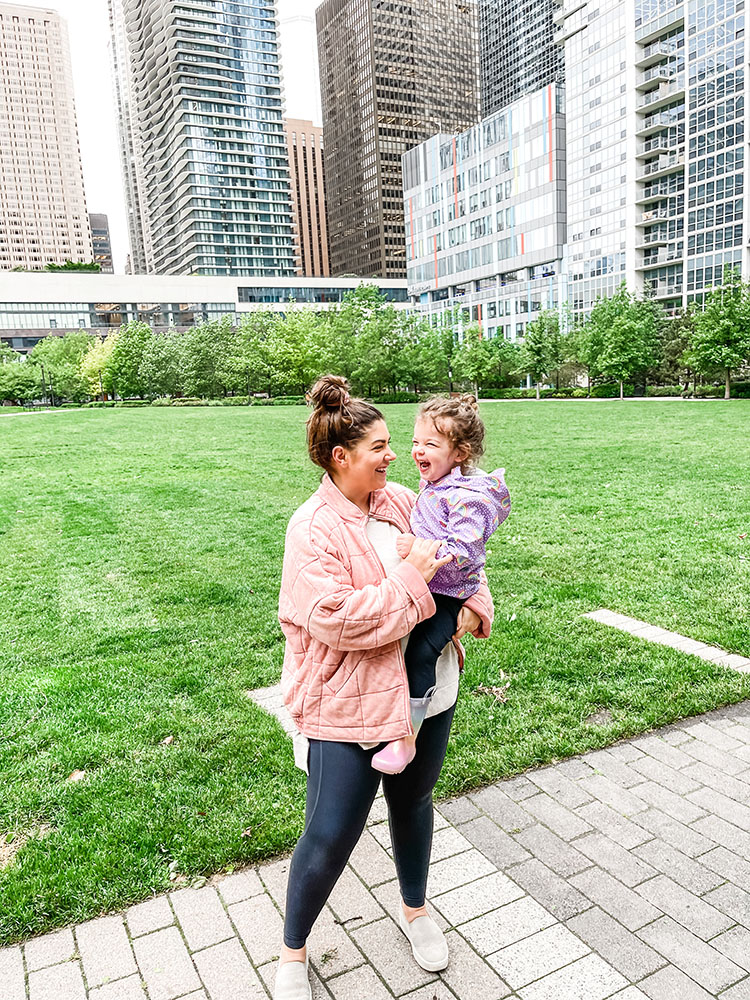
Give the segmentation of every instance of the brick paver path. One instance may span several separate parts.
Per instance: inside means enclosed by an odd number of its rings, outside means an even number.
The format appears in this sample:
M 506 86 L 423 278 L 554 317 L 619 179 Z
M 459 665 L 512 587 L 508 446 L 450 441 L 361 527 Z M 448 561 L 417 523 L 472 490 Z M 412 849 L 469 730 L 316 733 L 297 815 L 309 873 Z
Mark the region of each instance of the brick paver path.
M 748 1000 L 750 996 L 750 701 L 605 749 L 536 770 L 440 805 L 428 891 L 433 911 L 449 936 L 452 962 L 441 976 L 419 970 L 393 918 L 399 900 L 382 799 L 377 800 L 367 829 L 315 929 L 310 945 L 316 1000 L 382 1000 L 401 996 L 414 1000 L 642 1000 Z M 288 858 L 141 903 L 122 914 L 105 917 L 0 951 L 0 1000 L 253 1000 L 270 996 L 280 939 Z

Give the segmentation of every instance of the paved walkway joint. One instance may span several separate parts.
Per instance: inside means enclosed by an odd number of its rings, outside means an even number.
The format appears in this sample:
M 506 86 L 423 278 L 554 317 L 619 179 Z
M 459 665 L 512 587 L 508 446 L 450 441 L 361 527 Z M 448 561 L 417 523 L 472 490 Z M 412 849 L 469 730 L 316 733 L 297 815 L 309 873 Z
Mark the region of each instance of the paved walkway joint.
M 699 641 L 631 617 L 606 609 L 598 609 L 582 616 L 651 642 L 676 649 L 722 666 L 728 667 L 741 672 L 750 672 L 750 658 L 737 654 L 729 653 L 725 650 Z

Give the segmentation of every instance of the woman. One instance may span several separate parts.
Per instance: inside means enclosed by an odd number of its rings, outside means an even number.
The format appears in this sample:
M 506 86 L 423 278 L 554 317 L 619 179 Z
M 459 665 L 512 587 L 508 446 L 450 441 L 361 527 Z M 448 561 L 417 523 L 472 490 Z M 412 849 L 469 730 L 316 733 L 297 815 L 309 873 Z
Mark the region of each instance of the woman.
M 459 666 L 454 646 L 447 646 L 436 669 L 437 688 L 419 732 L 416 757 L 401 774 L 383 776 L 370 765 L 376 747 L 413 732 L 403 650 L 411 628 L 436 610 L 427 583 L 450 558 L 436 559 L 439 542 L 417 539 L 403 562 L 396 553 L 396 537 L 407 531 L 415 494 L 403 486 L 387 483 L 387 468 L 395 458 L 383 416 L 373 405 L 350 397 L 346 380 L 326 375 L 310 392 L 314 410 L 306 426 L 310 459 L 326 471 L 319 488 L 292 516 L 287 532 L 278 617 L 287 640 L 282 681 L 284 699 L 301 737 L 295 741 L 295 758 L 308 774 L 305 830 L 293 854 L 288 881 L 283 945 L 275 986 L 275 1000 L 310 1000 L 305 940 L 362 833 L 381 778 L 388 808 L 394 859 L 402 896 L 398 920 L 419 965 L 434 972 L 449 964 L 445 937 L 425 909 L 425 892 L 432 840 L 432 792 L 442 766 L 457 695 Z M 457 639 L 467 632 L 486 638 L 491 625 L 492 603 L 485 583 L 465 604 L 458 619 Z

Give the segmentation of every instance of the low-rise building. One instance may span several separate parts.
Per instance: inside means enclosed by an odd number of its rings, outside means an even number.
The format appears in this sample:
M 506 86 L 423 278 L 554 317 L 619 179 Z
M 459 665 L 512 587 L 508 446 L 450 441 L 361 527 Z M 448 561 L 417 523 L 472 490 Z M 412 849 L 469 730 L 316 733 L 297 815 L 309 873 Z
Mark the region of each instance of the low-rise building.
M 272 278 L 255 280 L 239 277 L 162 276 L 71 273 L 21 274 L 0 274 L 0 342 L 26 354 L 44 337 L 81 329 L 103 336 L 129 322 L 137 320 L 149 323 L 154 330 L 187 329 L 201 322 L 228 315 L 238 322 L 243 313 L 255 310 L 286 311 L 291 303 L 320 310 L 339 304 L 346 293 L 363 283 L 360 278 Z M 405 280 L 378 279 L 373 282 L 396 307 L 407 308 L 407 296 Z
M 552 83 L 497 112 L 458 136 L 438 134 L 403 155 L 404 195 L 408 292 L 413 307 L 438 321 L 459 307 L 460 324 L 477 322 L 484 335 L 515 339 L 524 333 L 526 324 L 546 309 L 561 308 L 567 299 L 564 251 L 566 240 L 565 156 L 565 124 L 562 87 Z

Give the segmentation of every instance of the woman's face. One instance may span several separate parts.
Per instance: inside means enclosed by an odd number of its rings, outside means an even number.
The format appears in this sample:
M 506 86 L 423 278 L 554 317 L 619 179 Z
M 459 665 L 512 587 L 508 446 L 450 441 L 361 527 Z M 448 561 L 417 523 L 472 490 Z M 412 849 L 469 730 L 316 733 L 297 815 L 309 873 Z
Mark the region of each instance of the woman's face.
M 365 434 L 352 449 L 343 449 L 336 472 L 346 483 L 348 491 L 364 494 L 383 488 L 386 483 L 388 466 L 397 458 L 390 446 L 390 436 L 384 420 L 378 420 L 370 426 Z

